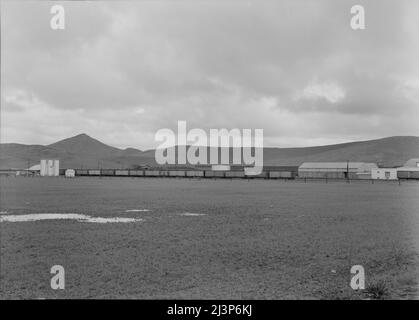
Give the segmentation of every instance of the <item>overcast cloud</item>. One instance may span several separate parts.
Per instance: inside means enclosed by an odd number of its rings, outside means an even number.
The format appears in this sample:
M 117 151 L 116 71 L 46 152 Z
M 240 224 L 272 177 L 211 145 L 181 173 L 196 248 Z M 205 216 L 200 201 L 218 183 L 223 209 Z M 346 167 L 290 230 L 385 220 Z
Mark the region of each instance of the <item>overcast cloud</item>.
M 1 108 L 2 142 L 10 142 L 46 144 L 84 132 L 110 145 L 145 149 L 155 147 L 154 134 L 161 128 L 176 128 L 177 120 L 187 120 L 189 128 L 264 128 L 265 145 L 283 147 L 316 145 L 377 138 L 395 135 L 419 135 L 419 0 L 390 1 L 191 1 L 63 2 L 66 14 L 66 30 L 57 32 L 50 28 L 50 8 L 54 2 L 1 1 Z M 350 28 L 350 7 L 355 4 L 363 4 L 366 11 L 366 30 L 355 31 Z

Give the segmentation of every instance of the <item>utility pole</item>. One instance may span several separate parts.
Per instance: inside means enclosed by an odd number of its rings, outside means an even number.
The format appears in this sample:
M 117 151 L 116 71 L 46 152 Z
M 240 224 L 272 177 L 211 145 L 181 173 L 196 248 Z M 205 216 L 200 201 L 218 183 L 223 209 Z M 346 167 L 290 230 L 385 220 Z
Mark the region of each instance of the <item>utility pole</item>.
M 347 182 L 349 182 L 349 160 L 347 160 Z

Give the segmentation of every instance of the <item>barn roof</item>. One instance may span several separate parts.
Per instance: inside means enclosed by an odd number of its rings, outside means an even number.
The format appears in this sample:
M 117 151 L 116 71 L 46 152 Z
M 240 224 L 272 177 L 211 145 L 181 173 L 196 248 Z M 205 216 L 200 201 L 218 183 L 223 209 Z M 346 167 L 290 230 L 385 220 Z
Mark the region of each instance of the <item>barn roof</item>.
M 397 171 L 411 171 L 411 172 L 415 171 L 419 171 L 419 167 L 400 167 L 395 169 L 397 169 Z
M 417 163 L 419 163 L 419 158 L 413 158 L 409 160 L 404 164 L 404 167 L 418 167 Z
M 28 170 L 35 171 L 39 171 L 41 170 L 40 166 L 41 168 L 40 164 L 38 164 L 31 166 Z

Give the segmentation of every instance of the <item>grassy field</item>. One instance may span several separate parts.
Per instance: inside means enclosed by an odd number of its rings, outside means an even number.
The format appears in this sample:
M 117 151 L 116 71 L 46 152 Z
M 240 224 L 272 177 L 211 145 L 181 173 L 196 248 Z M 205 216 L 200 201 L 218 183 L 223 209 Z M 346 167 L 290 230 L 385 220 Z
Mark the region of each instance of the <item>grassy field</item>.
M 417 298 L 419 235 L 419 183 L 369 183 L 272 181 L 256 180 L 204 180 L 136 178 L 1 178 L 1 217 L 12 214 L 45 213 L 78 213 L 96 217 L 136 217 L 144 220 L 130 223 L 97 223 L 72 220 L 50 220 L 30 222 L 0 222 L 1 257 L 0 266 L 1 298 L 176 298 L 213 299 L 340 299 Z M 363 265 L 366 275 L 366 290 L 355 292 L 350 287 L 350 267 L 356 264 Z M 66 282 L 65 290 L 52 290 L 50 286 L 50 268 L 54 265 L 61 265 L 65 268 Z

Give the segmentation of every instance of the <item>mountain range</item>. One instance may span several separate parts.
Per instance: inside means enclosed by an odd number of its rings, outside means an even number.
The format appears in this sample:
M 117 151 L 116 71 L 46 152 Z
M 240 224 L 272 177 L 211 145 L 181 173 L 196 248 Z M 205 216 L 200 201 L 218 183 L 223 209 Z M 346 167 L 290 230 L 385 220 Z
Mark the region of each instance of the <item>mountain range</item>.
M 29 145 L 13 143 L 6 143 L 0 144 L 0 169 L 26 168 L 39 163 L 41 159 L 60 159 L 60 168 L 133 168 L 146 165 L 155 167 L 155 150 L 142 151 L 134 148 L 120 149 L 105 144 L 85 134 L 81 134 L 65 139 L 49 145 Z M 322 146 L 294 148 L 264 148 L 264 165 L 278 165 L 297 166 L 307 161 L 313 162 L 322 161 L 347 161 L 374 162 L 382 166 L 390 167 L 401 166 L 410 158 L 419 158 L 419 137 L 413 136 L 394 136 L 380 139 Z

